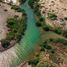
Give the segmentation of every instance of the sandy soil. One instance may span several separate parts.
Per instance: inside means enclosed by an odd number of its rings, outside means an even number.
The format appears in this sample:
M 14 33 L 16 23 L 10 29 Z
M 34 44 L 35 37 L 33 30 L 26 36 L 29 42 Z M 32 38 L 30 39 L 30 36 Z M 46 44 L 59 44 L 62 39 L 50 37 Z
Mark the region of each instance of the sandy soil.
M 7 18 L 11 17 L 15 15 L 17 15 L 21 16 L 21 13 L 15 12 L 15 10 L 11 10 L 11 6 L 10 6 L 6 4 L 0 3 L 0 40 L 5 38 L 7 33 L 8 33 L 8 27 L 7 29 L 6 24 Z M 4 10 L 7 9 L 7 11 Z
M 7 33 L 8 33 L 8 28 L 6 27 L 6 21 L 7 21 L 7 18 L 14 16 L 14 15 L 18 15 L 20 17 L 22 14 L 21 13 L 15 12 L 15 10 L 11 10 L 10 8 L 11 8 L 9 5 L 6 4 L 0 3 L 0 40 L 4 38 L 7 36 Z M 18 58 L 17 54 L 16 54 L 16 47 L 18 49 L 19 46 L 18 46 L 18 44 L 15 45 L 13 47 L 3 52 L 0 52 L 0 67 L 11 67 L 9 65 L 11 63 L 11 61 L 13 61 L 14 59 Z M 7 9 L 7 11 L 4 10 Z M 2 47 L 0 46 L 0 47 Z M 0 49 L 1 50 L 1 48 Z
M 54 26 L 58 26 L 56 25 L 60 26 L 60 24 L 63 25 L 61 24 L 65 24 L 65 29 L 67 29 L 67 21 L 63 21 L 61 20 L 65 17 L 67 17 L 67 0 L 40 0 L 39 2 L 40 6 L 41 14 L 46 17 L 46 22 L 51 25 L 53 24 Z M 50 12 L 51 12 L 57 15 L 58 19 L 57 17 L 57 20 L 53 21 L 47 19 L 48 16 L 46 15 Z

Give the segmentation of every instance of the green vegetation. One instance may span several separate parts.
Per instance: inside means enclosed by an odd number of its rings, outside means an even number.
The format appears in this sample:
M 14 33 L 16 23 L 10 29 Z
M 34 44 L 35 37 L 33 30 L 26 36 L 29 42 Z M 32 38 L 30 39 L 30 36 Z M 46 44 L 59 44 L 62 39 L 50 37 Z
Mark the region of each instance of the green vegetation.
M 56 15 L 52 13 L 48 13 L 48 18 L 50 18 L 52 20 L 56 20 L 57 18 L 57 16 Z
M 45 61 L 41 63 L 40 60 L 40 53 L 39 55 L 28 61 L 28 64 L 32 66 L 33 67 L 56 67 L 52 64 L 54 63 L 52 63 Z
M 58 34 L 62 34 L 62 32 L 61 28 L 57 28 L 53 31 Z
M 48 25 L 44 25 L 43 30 L 48 31 L 50 30 L 50 27 Z
M 1 40 L 2 46 L 4 48 L 8 48 L 8 47 L 10 44 L 10 42 L 6 40 Z
M 32 9 L 33 8 L 35 7 L 34 3 L 37 3 L 39 0 L 34 1 L 36 0 L 29 0 L 28 3 Z
M 34 0 L 29 0 L 28 3 L 31 7 L 32 8 L 33 8 Z
M 67 38 L 67 30 L 64 30 L 63 32 L 63 36 Z
M 58 38 L 53 40 L 55 43 L 61 43 L 65 45 L 67 45 L 67 40 L 61 38 Z
M 28 3 L 31 8 L 34 9 L 34 13 L 35 13 L 39 16 L 40 15 L 39 6 L 38 2 L 39 0 L 34 1 L 36 0 L 29 0 Z
M 14 5 L 10 5 L 12 6 L 11 9 L 13 9 L 18 12 L 22 12 L 24 10 L 22 9 L 18 6 Z
M 16 16 L 12 18 L 8 18 L 7 23 L 8 28 L 10 29 L 8 34 L 7 35 L 7 39 L 9 40 L 16 39 L 14 40 L 19 41 L 20 40 L 23 33 L 24 33 L 26 26 L 26 20 L 25 22 L 26 18 L 25 17 L 17 18 Z
M 40 27 L 44 24 L 42 23 L 46 21 L 45 20 L 41 15 L 39 8 L 39 6 L 38 1 L 40 0 L 35 0 L 37 1 L 33 0 L 29 0 L 28 4 L 29 4 L 32 9 L 34 9 L 35 16 L 37 21 L 36 24 L 36 26 Z
M 43 63 L 38 63 L 36 67 L 54 67 L 56 66 L 52 65 L 52 63 L 45 62 Z
M 8 29 L 7 37 L 3 40 L 1 40 L 2 45 L 5 49 L 6 48 L 10 45 L 11 40 L 16 40 L 14 41 L 19 42 L 24 34 L 24 33 L 26 29 L 26 22 L 27 18 L 25 13 L 23 9 L 22 13 L 23 12 L 21 15 L 21 17 L 20 17 L 17 15 L 16 15 L 13 17 L 7 19 L 7 26 L 9 30 Z M 18 8 L 14 9 L 18 11 L 19 9 Z M 15 8 L 14 6 L 13 8 Z M 20 10 L 19 12 L 21 12 Z
M 29 4 L 31 8 L 33 8 L 37 22 L 36 21 L 36 26 L 40 27 L 45 31 L 51 31 L 56 33 L 60 35 L 64 35 L 62 36 L 67 37 L 67 31 L 65 29 L 65 31 L 60 28 L 53 28 L 45 23 L 45 18 L 43 18 L 40 12 L 39 7 L 38 1 L 40 0 L 35 0 L 37 1 L 33 0 L 29 0 L 28 4 Z M 53 13 L 48 13 L 48 18 L 50 18 L 52 20 L 57 20 L 57 16 Z M 65 19 L 67 18 L 66 16 Z
M 37 57 L 32 60 L 28 61 L 28 64 L 31 65 L 32 65 L 32 67 L 37 65 L 39 61 L 39 58 Z
M 54 28 L 46 24 L 45 20 L 41 14 L 39 9 L 39 5 L 37 1 L 39 0 L 34 1 L 36 0 L 29 0 L 30 2 L 30 4 L 29 4 L 34 11 L 36 20 L 37 20 L 36 25 L 41 28 L 39 29 L 43 31 L 41 31 L 42 35 L 41 34 L 42 38 L 42 41 L 40 45 L 40 50 L 37 56 L 34 56 L 38 58 L 39 58 L 38 62 L 35 66 L 35 64 L 31 64 L 32 66 L 33 67 L 56 67 L 52 64 L 54 63 L 56 63 L 56 64 L 60 62 L 60 63 L 64 61 L 62 60 L 61 59 L 63 58 L 60 58 L 59 53 L 59 52 L 62 53 L 59 51 L 63 50 L 61 47 L 61 50 L 59 46 L 63 45 L 65 48 L 67 44 L 67 38 L 66 40 L 67 36 L 67 30 L 64 30 L 60 27 Z M 42 61 L 45 55 L 43 54 L 47 53 L 46 56 L 48 53 L 49 57 L 48 58 L 50 59 L 45 61 L 53 61 L 53 63 L 51 64 L 47 63 L 45 63 Z M 55 21 L 53 20 L 57 20 L 57 15 L 56 15 L 53 13 L 48 13 L 48 17 L 49 19 Z M 67 20 L 67 17 L 64 19 Z M 40 55 L 41 53 L 41 57 L 40 59 Z M 42 59 L 42 55 L 44 55 L 43 57 Z M 42 62 L 44 63 L 39 63 Z M 56 47 L 55 45 L 56 43 Z
M 65 18 L 63 19 L 67 21 L 67 17 L 63 17 Z
M 33 5 L 31 4 L 30 7 L 32 5 L 34 10 L 35 15 L 37 22 L 36 21 L 36 26 L 41 27 L 43 30 L 48 32 L 49 31 L 55 32 L 56 33 L 62 36 L 63 35 L 65 37 L 67 37 L 67 32 L 58 27 L 59 28 L 53 28 L 50 26 L 46 24 L 45 19 L 46 18 L 43 18 L 40 12 L 39 7 L 38 0 L 37 0 L 33 2 L 33 0 L 29 0 L 32 1 Z M 50 18 L 52 20 L 57 20 L 57 16 L 53 13 L 48 13 L 48 18 Z
M 42 27 L 43 26 L 43 22 L 45 22 L 43 17 L 37 16 L 36 17 L 36 21 L 37 19 L 36 26 L 38 27 Z
M 42 24 L 40 22 L 36 22 L 36 26 L 39 27 L 41 27 Z
M 39 46 L 41 46 L 41 51 L 47 49 L 49 50 L 53 48 L 50 46 L 49 45 L 47 42 L 45 42 Z

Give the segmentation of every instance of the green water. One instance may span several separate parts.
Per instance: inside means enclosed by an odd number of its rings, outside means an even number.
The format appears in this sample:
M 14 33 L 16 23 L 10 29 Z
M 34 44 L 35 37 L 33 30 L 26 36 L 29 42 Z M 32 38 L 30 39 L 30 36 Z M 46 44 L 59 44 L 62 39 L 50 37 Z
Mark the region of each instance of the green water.
M 25 35 L 22 39 L 20 43 L 22 46 L 24 50 L 24 52 L 29 53 L 31 53 L 35 47 L 38 40 L 39 40 L 40 34 L 39 30 L 38 29 L 35 24 L 36 21 L 33 10 L 32 10 L 28 4 L 28 0 L 20 7 L 25 10 L 25 12 L 27 15 L 27 29 L 25 33 Z M 28 55 L 28 54 L 27 53 L 27 55 Z
M 40 34 L 40 33 L 38 29 L 35 24 L 36 20 L 32 9 L 31 9 L 27 3 L 28 2 L 27 0 L 25 4 L 20 7 L 25 10 L 25 12 L 27 15 L 27 29 L 25 33 L 25 35 L 21 41 L 21 45 L 22 43 L 24 47 L 28 45 L 28 46 L 32 46 L 36 44 L 35 43 L 38 41 Z
M 13 59 L 13 62 L 10 67 L 15 67 L 21 63 L 22 62 L 26 60 L 33 52 L 35 47 L 36 47 L 37 43 L 38 42 L 40 38 L 40 34 L 39 30 L 36 26 L 35 23 L 36 21 L 33 10 L 29 7 L 28 2 L 28 0 L 22 5 L 21 4 L 21 8 L 25 10 L 25 12 L 27 15 L 27 27 L 24 37 L 21 39 L 20 44 L 21 45 L 17 46 L 16 51 L 18 58 L 17 57 L 14 61 Z

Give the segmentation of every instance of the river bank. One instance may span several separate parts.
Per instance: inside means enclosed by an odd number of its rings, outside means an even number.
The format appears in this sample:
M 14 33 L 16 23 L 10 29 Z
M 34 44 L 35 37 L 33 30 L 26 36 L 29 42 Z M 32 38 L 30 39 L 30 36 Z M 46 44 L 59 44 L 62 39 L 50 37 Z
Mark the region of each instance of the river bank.
M 0 23 L 0 51 L 4 51 L 9 48 L 11 47 L 20 40 L 22 35 L 21 36 L 21 32 L 23 35 L 26 28 L 26 18 L 27 20 L 25 13 L 21 13 L 20 11 L 17 11 L 21 9 L 17 6 L 13 8 L 15 9 L 12 9 L 13 5 L 9 5 L 5 3 L 1 2 L 0 3 L 0 18 L 1 16 Z M 22 32 L 21 30 L 22 28 Z M 19 28 L 18 29 L 18 27 L 19 27 Z M 16 33 L 17 33 L 17 34 L 16 35 Z
M 66 50 L 67 52 L 67 38 L 61 35 L 58 34 L 60 34 L 60 30 L 59 29 L 54 31 L 53 32 L 53 27 L 52 27 L 48 24 L 46 25 L 45 17 L 42 16 L 44 15 L 42 15 L 40 10 L 39 9 L 40 4 L 37 4 L 40 2 L 36 2 L 39 0 L 36 1 L 32 0 L 28 0 L 31 2 L 29 4 L 33 10 L 35 14 L 35 17 L 38 22 L 36 22 L 36 24 L 40 31 L 41 35 L 40 34 L 41 38 L 41 43 L 39 49 L 40 47 L 40 50 L 35 52 L 35 53 L 32 59 L 31 59 L 27 62 L 29 66 L 39 67 L 40 66 L 45 67 L 43 66 L 48 67 L 46 66 L 51 67 L 58 67 L 58 66 L 62 67 L 66 67 L 67 65 L 66 61 L 67 59 L 66 55 L 67 57 L 66 53 L 67 55 Z M 56 19 L 56 16 L 54 15 L 53 14 L 54 18 L 51 19 Z M 42 2 L 43 4 L 43 1 Z
M 24 61 L 28 59 L 30 55 L 34 52 L 36 46 L 40 38 L 40 33 L 37 27 L 36 26 L 35 21 L 36 23 L 36 20 L 34 16 L 33 10 L 28 6 L 28 1 L 25 2 L 25 3 L 20 6 L 20 8 L 25 10 L 25 12 L 27 15 L 27 28 L 25 32 L 25 34 L 22 38 L 20 42 L 21 43 L 18 43 L 9 49 L 1 53 L 0 51 L 0 60 L 1 58 L 0 63 L 1 61 L 0 66 L 3 67 L 4 67 L 5 64 L 5 67 L 15 67 L 22 63 Z M 4 57 L 4 61 L 3 59 Z M 3 61 L 3 65 L 2 63 Z

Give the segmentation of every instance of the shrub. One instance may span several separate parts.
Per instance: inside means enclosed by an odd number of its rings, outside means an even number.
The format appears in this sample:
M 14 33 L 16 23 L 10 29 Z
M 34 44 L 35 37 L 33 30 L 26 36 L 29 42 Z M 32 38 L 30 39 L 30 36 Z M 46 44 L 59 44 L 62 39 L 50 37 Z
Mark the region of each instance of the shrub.
M 45 51 L 45 49 L 42 45 L 40 51 Z
M 51 38 L 49 40 L 50 42 L 54 42 L 52 41 L 55 39 Z
M 60 38 L 56 39 L 53 41 L 56 43 L 61 43 L 65 45 L 67 45 L 67 40 Z
M 50 18 L 52 20 L 56 20 L 57 18 L 58 17 L 54 14 L 50 13 L 48 13 L 48 18 Z
M 7 21 L 7 25 L 10 30 L 8 34 L 7 35 L 7 39 L 10 40 L 14 39 L 18 42 L 19 42 L 22 36 L 22 35 L 24 32 L 26 28 L 26 17 L 25 15 L 23 19 L 22 17 L 20 18 L 19 19 L 17 15 L 16 14 L 13 18 L 9 18 Z
M 19 7 L 15 5 L 12 5 L 11 9 L 13 9 L 17 10 Z
M 6 12 L 9 10 L 5 9 L 3 10 Z
M 49 50 L 53 48 L 47 44 L 44 44 L 44 48 L 49 49 Z
M 28 3 L 31 8 L 34 8 L 40 6 L 37 4 L 39 0 L 34 1 L 36 0 L 29 0 Z
M 46 62 L 42 63 L 38 63 L 36 67 L 55 67 L 52 63 Z
M 61 28 L 57 28 L 53 31 L 56 33 L 59 34 L 63 33 L 62 32 Z
M 67 17 L 63 17 L 65 18 L 63 19 L 67 21 Z
M 17 11 L 18 12 L 22 12 L 23 11 L 19 6 L 13 5 L 12 5 L 11 9 L 13 9 Z
M 36 22 L 36 26 L 41 27 L 41 23 L 40 22 Z
M 6 40 L 1 40 L 1 43 L 3 48 L 7 48 L 10 44 L 10 42 Z
M 43 22 L 44 20 L 44 18 L 42 17 L 40 17 L 40 22 Z
M 63 32 L 63 36 L 67 38 L 67 30 L 64 30 Z
M 13 40 L 15 36 L 15 33 L 11 31 L 7 34 L 7 40 Z
M 50 46 L 45 42 L 41 45 L 42 50 L 47 49 L 49 50 L 53 48 Z
M 53 55 L 55 53 L 55 49 L 52 49 L 51 52 Z
M 34 0 L 29 0 L 28 3 L 29 4 L 31 8 L 33 8 L 34 2 Z
M 50 27 L 47 25 L 46 24 L 43 28 L 43 30 L 48 31 L 50 30 Z
M 42 17 L 41 16 L 40 10 L 35 8 L 34 11 L 34 12 L 38 17 Z
M 14 18 L 18 18 L 19 16 L 18 15 L 14 15 Z
M 28 64 L 31 65 L 29 64 L 33 65 L 37 65 L 39 61 L 39 58 L 34 58 L 34 59 L 29 61 Z

